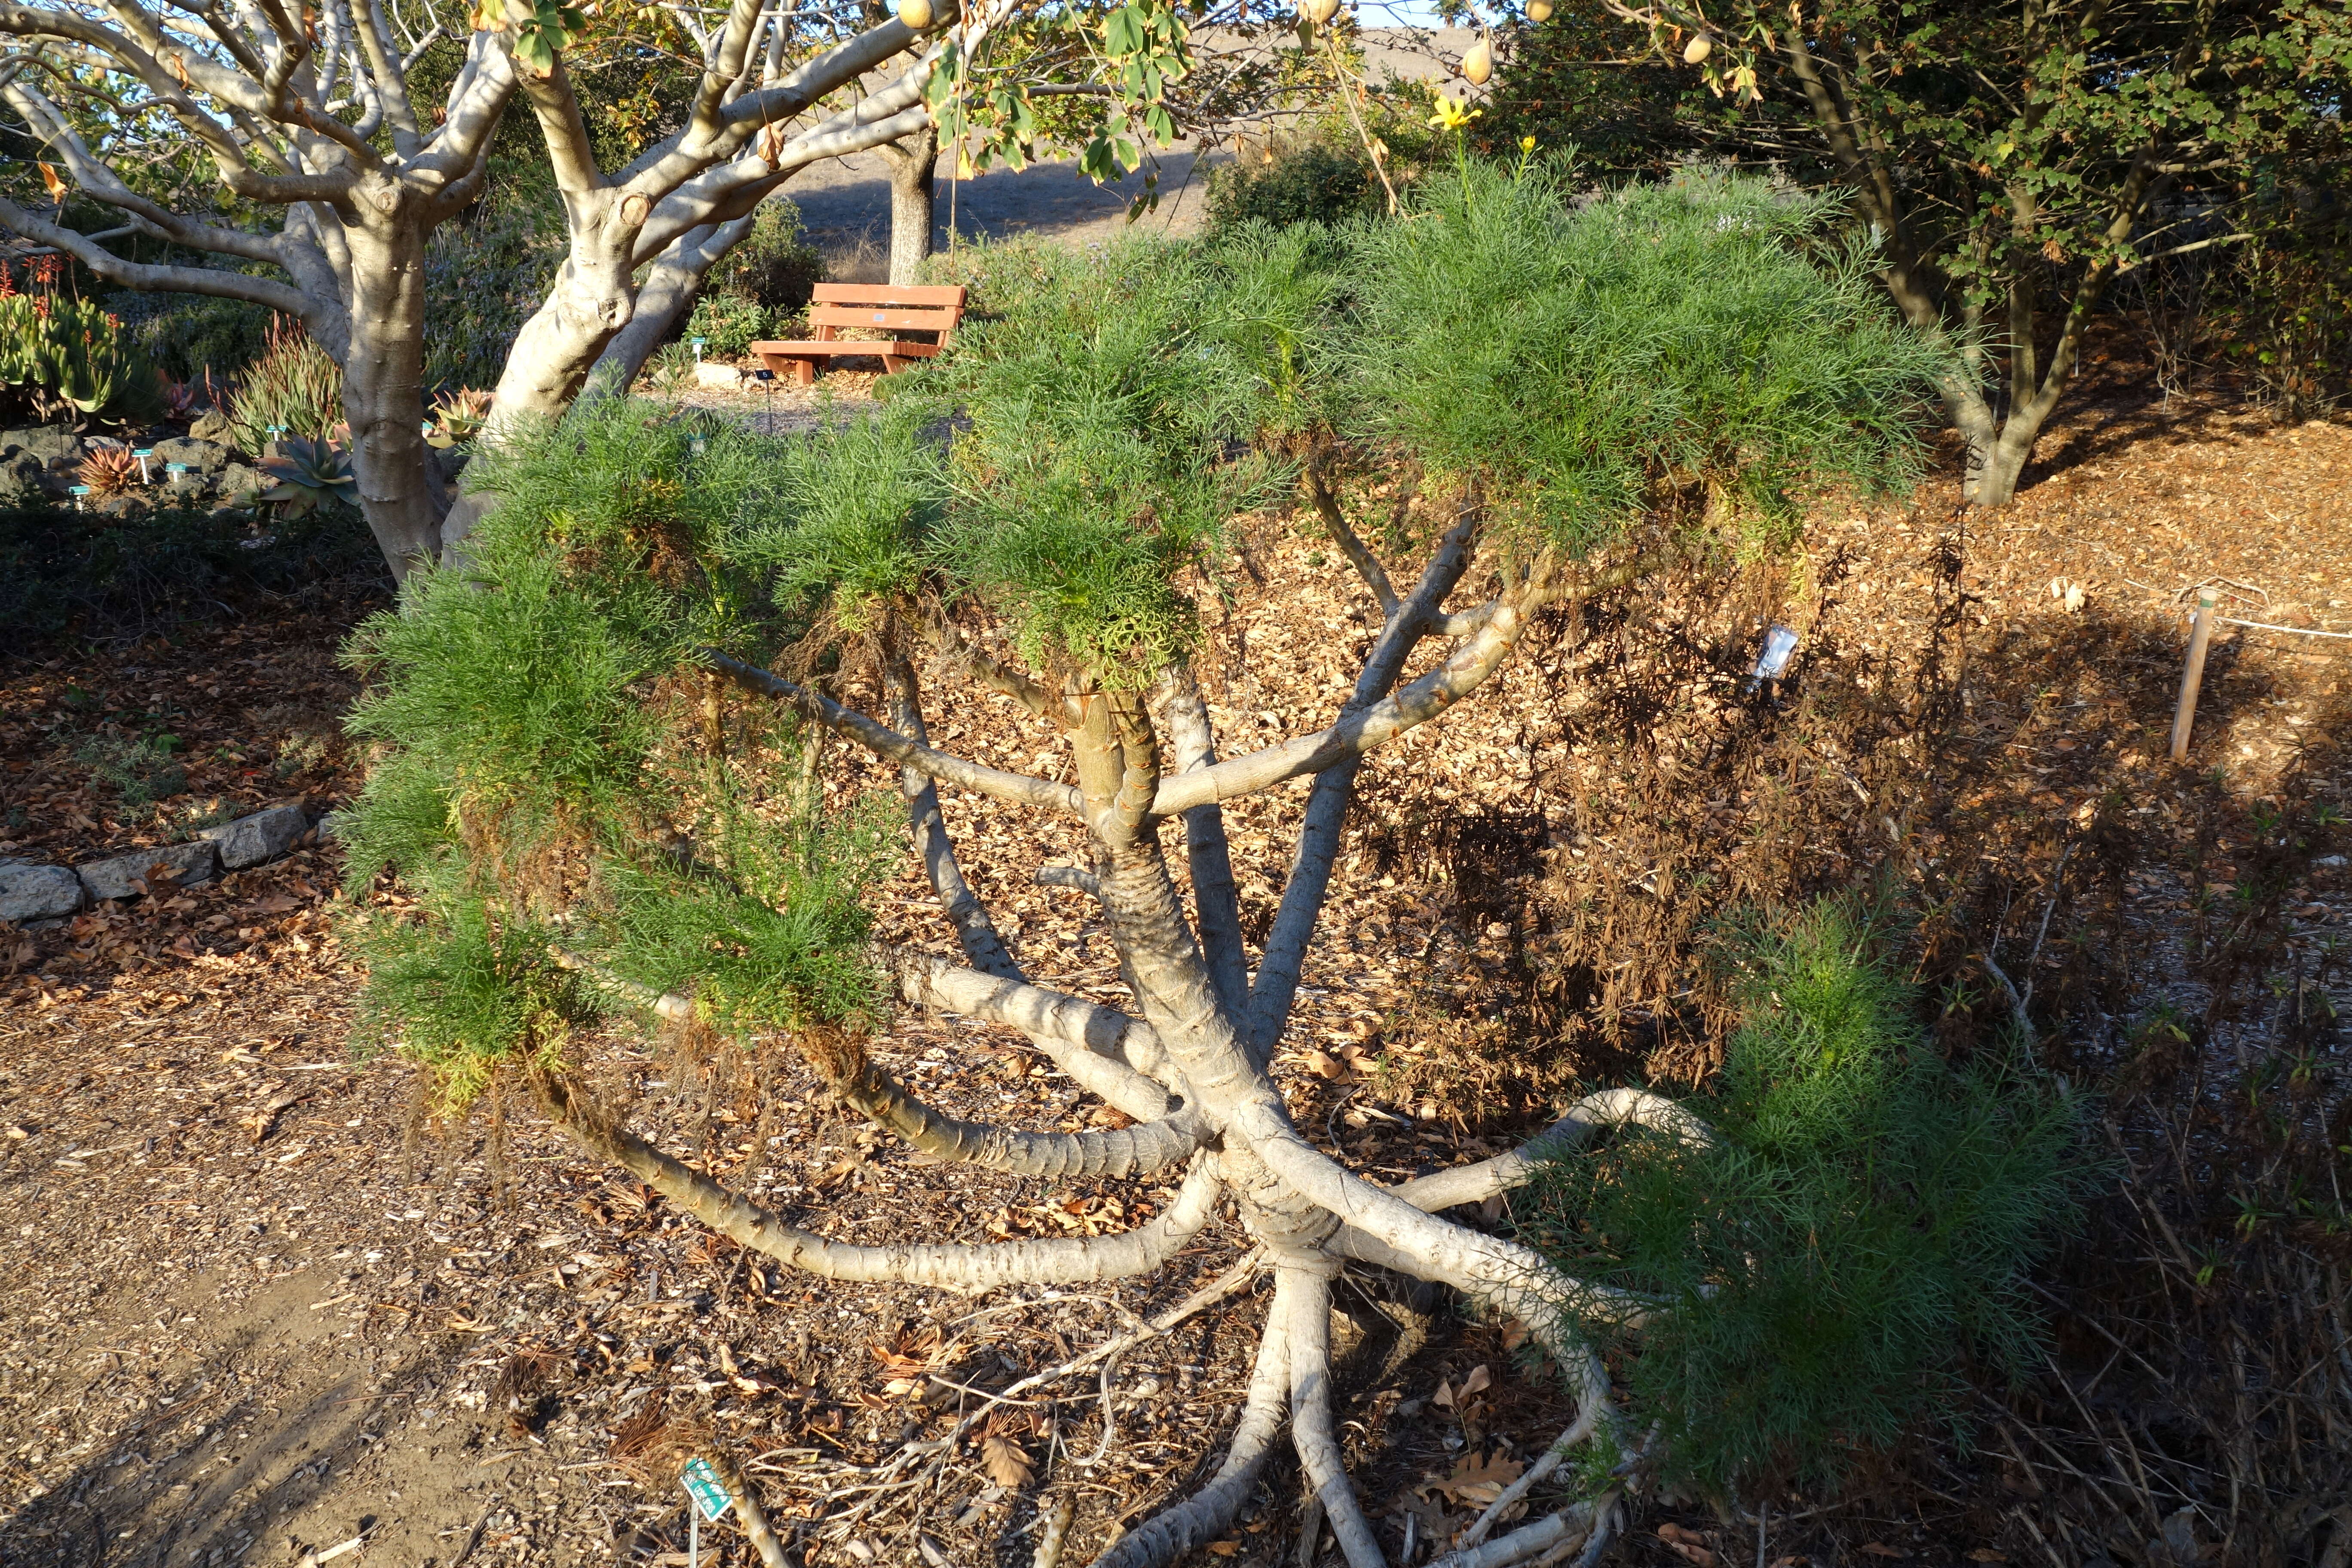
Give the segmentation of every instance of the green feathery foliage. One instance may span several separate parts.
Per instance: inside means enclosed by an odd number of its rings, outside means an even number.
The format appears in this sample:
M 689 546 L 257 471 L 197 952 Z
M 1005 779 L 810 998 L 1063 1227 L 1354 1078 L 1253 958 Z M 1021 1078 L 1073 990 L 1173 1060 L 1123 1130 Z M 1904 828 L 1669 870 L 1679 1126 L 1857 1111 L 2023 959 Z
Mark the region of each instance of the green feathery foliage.
M 705 648 L 811 670 L 870 658 L 876 641 L 957 603 L 996 616 L 1034 673 L 1138 689 L 1189 649 L 1197 595 L 1237 512 L 1290 494 L 1292 456 L 1350 409 L 1370 410 L 1402 461 L 1448 473 L 1525 398 L 1507 371 L 1536 311 L 1569 351 L 1588 319 L 1496 293 L 1444 306 L 1466 338 L 1440 345 L 1410 301 L 1444 291 L 1458 227 L 1492 251 L 1584 254 L 1583 271 L 1540 259 L 1538 281 L 1591 294 L 1619 288 L 1602 253 L 1634 245 L 1630 271 L 1673 320 L 1711 321 L 1746 308 L 1788 319 L 1748 331 L 1768 359 L 1804 346 L 1857 384 L 1842 405 L 1809 384 L 1717 362 L 1706 374 L 1664 364 L 1680 341 L 1548 363 L 1555 391 L 1591 363 L 1617 381 L 1535 400 L 1544 419 L 1579 430 L 1479 459 L 1538 498 L 1623 455 L 1591 444 L 1601 405 L 1648 375 L 1656 413 L 1636 471 L 1704 450 L 1727 473 L 1753 458 L 1780 475 L 1900 470 L 1899 416 L 1877 405 L 1914 363 L 1874 318 L 1859 322 L 1793 248 L 1801 224 L 1754 192 L 1660 195 L 1599 229 L 1541 184 L 1471 174 L 1459 205 L 1407 226 L 1427 243 L 1245 225 L 1209 243 L 1128 242 L 1091 256 L 1025 247 L 982 247 L 960 258 L 983 307 L 934 368 L 894 381 L 883 409 L 804 437 L 764 437 L 731 422 L 609 399 L 510 435 L 467 467 L 468 484 L 501 497 L 458 565 L 413 574 L 399 610 L 367 622 L 351 651 L 375 683 L 351 726 L 387 752 L 356 804 L 349 837 L 355 894 L 391 867 L 417 896 L 405 910 L 372 912 L 385 1016 L 409 1016 L 419 1050 L 459 1100 L 612 998 L 565 977 L 582 957 L 620 980 L 691 995 L 707 1022 L 738 1035 L 871 1019 L 880 1005 L 863 900 L 894 837 L 865 806 L 819 809 L 793 718 L 763 704 L 706 709 Z M 1702 276 L 1725 255 L 1755 275 L 1740 289 Z M 1821 441 L 1802 454 L 1757 434 L 1801 426 Z M 1758 411 L 1769 398 L 1805 413 L 1774 425 Z M 1648 261 L 1654 237 L 1674 239 L 1672 265 Z
M 1093 257 L 1015 247 L 982 251 L 971 266 L 995 315 L 967 329 L 964 350 L 932 374 L 932 394 L 961 406 L 971 422 L 954 447 L 955 502 L 928 556 L 955 590 L 978 595 L 1009 615 L 1023 656 L 1039 668 L 1079 665 L 1106 686 L 1142 686 L 1190 646 L 1193 609 L 1177 577 L 1218 549 L 1227 518 L 1285 489 L 1283 465 L 1256 444 L 1281 391 L 1265 368 L 1285 359 L 1277 344 L 1318 336 L 1321 299 L 1276 276 L 1305 258 L 1304 244 L 1201 247 L 1129 240 Z
M 719 738 L 721 756 L 693 742 L 700 648 L 716 640 L 775 647 L 807 626 L 778 611 L 762 569 L 803 503 L 830 491 L 801 468 L 821 453 L 861 453 L 880 438 L 871 430 L 839 442 L 772 442 L 730 425 L 667 418 L 639 405 L 604 405 L 525 433 L 480 464 L 506 499 L 473 538 L 465 564 L 412 574 L 400 609 L 370 619 L 348 654 L 376 680 L 350 728 L 388 747 L 353 807 L 348 833 L 354 894 L 390 866 L 417 896 L 411 910 L 366 916 L 378 1017 L 403 1020 L 410 1047 L 459 1106 L 488 1084 L 499 1065 L 561 1050 L 564 1029 L 612 1004 L 558 959 L 584 959 L 627 981 L 693 993 L 709 1021 L 741 1034 L 873 1014 L 877 984 L 864 956 L 868 923 L 863 902 L 886 840 L 868 810 L 834 816 L 808 809 L 797 724 L 783 711 L 761 708 Z
M 596 1000 L 575 975 L 554 963 L 551 932 L 542 926 L 504 919 L 491 900 L 457 898 L 440 902 L 428 918 L 412 922 L 380 920 L 359 931 L 359 948 L 371 974 L 361 1021 L 365 1034 L 381 1038 L 398 1029 L 404 1051 L 426 1072 L 444 1108 L 460 1110 L 483 1094 L 499 1065 L 558 1059 L 574 1025 L 594 1016 Z
M 1520 1211 L 1527 1237 L 1576 1275 L 1655 1295 L 1664 1309 L 1630 1342 L 1631 1382 L 1644 1415 L 1663 1423 L 1668 1464 L 1685 1479 L 1717 1491 L 1795 1474 L 1831 1482 L 1858 1451 L 1881 1449 L 1930 1421 L 1958 1425 L 1958 1402 L 1972 1368 L 2012 1375 L 2035 1361 L 2042 1332 L 2024 1278 L 2070 1226 L 2093 1169 L 2077 1152 L 2084 1108 L 2059 1085 L 1988 1054 L 1957 1068 L 1935 1055 L 1919 1023 L 1920 997 L 1885 965 L 1884 927 L 1855 902 L 1824 901 L 1774 924 L 1751 923 L 1737 941 L 1743 1023 L 1729 1043 L 1718 1099 L 1689 1103 L 1720 1135 L 1714 1148 L 1695 1149 L 1659 1133 L 1630 1132 L 1547 1167 Z
M 1447 481 L 1478 489 L 1496 512 L 1574 547 L 1595 543 L 1628 522 L 1667 485 L 1696 480 L 1741 500 L 1760 521 L 1786 525 L 1802 491 L 1836 482 L 1901 488 L 1917 472 L 1920 426 L 1944 356 L 1898 322 L 1868 275 L 1869 257 L 1813 244 L 1832 209 L 1753 181 L 1687 174 L 1668 184 L 1631 186 L 1580 205 L 1552 172 L 1469 163 L 1423 181 L 1411 218 L 1355 231 L 1361 319 L 1349 348 L 1359 415 Z

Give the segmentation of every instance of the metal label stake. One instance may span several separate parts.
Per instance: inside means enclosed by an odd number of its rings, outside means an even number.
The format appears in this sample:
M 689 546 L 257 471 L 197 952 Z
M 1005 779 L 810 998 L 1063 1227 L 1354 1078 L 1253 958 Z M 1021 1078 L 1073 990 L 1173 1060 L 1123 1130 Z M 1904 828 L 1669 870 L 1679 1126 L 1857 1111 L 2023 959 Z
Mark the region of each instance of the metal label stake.
M 707 1460 L 699 1457 L 690 1459 L 680 1472 L 680 1480 L 690 1500 L 689 1521 L 688 1568 L 698 1568 L 699 1525 L 706 1519 L 715 1523 L 724 1517 L 734 1501 L 728 1488 Z

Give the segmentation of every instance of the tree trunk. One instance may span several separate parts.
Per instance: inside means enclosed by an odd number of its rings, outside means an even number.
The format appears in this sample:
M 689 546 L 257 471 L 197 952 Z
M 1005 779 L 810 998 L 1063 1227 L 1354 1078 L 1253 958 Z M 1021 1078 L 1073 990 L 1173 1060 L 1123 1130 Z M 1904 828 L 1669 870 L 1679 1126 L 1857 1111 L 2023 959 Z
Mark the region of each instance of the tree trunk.
M 888 281 L 894 287 L 910 287 L 921 283 L 924 265 L 932 252 L 935 199 L 935 171 L 939 150 L 935 127 L 882 150 L 890 167 L 891 227 Z
M 417 225 L 394 212 L 378 226 L 347 223 L 344 231 L 350 253 L 352 299 L 344 361 L 344 402 L 362 512 L 397 581 L 418 563 L 437 558 L 444 506 L 423 436 L 424 236 Z
M 699 226 L 678 237 L 650 267 L 637 291 L 634 313 L 628 324 L 614 336 L 594 363 L 581 394 L 583 401 L 625 395 L 646 361 L 690 315 L 707 271 L 749 233 L 756 219 L 753 213 L 730 222 Z
M 558 417 L 567 409 L 598 357 L 634 315 L 633 258 L 637 232 L 646 215 L 643 198 L 606 189 L 573 198 L 576 205 L 592 210 L 573 216 L 571 250 L 547 300 L 519 331 L 495 392 L 492 420 L 499 427 L 520 416 Z

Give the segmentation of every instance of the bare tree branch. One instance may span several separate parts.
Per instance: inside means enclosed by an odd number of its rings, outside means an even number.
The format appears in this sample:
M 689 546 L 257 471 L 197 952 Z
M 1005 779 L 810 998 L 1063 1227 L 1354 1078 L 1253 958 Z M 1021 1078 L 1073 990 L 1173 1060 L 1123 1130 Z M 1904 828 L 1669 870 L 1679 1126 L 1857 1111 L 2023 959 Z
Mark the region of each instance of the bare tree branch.
M 797 711 L 859 742 L 883 759 L 914 769 L 930 778 L 1005 800 L 1080 815 L 1081 802 L 1075 787 L 987 767 L 942 753 L 802 686 L 711 649 L 704 655 L 713 668 L 750 690 L 793 705 Z
M 1195 925 L 1219 999 L 1229 1010 L 1237 1012 L 1246 1002 L 1248 991 L 1246 959 L 1239 918 L 1238 897 L 1220 806 L 1213 803 L 1188 810 L 1183 816 L 1188 866 L 1193 896 Z M 1168 721 L 1176 772 L 1183 774 L 1215 763 L 1213 731 L 1192 667 L 1184 663 L 1166 679 Z
M 1021 981 L 1026 978 L 996 929 L 989 912 L 964 878 L 945 823 L 933 780 L 916 768 L 901 769 L 901 793 L 907 803 L 915 845 L 942 910 L 971 964 L 982 972 L 1002 978 Z M 895 728 L 919 745 L 928 743 L 914 669 L 906 658 L 892 658 L 885 672 Z
M 1327 1279 L 1302 1269 L 1278 1269 L 1275 1313 L 1287 1327 L 1293 1439 L 1304 1470 L 1350 1568 L 1385 1568 L 1384 1558 L 1345 1471 L 1343 1459 L 1333 1425 L 1330 1394 L 1329 1300 Z
M 1255 1060 L 1267 1061 L 1286 1021 L 1320 910 L 1325 901 L 1360 763 L 1352 755 L 1318 776 L 1310 796 L 1275 920 L 1269 931 L 1247 1006 L 1245 1036 Z M 1475 518 L 1465 512 L 1443 537 L 1411 598 L 1393 609 L 1342 713 L 1340 723 L 1370 708 L 1389 691 L 1433 616 L 1469 568 Z

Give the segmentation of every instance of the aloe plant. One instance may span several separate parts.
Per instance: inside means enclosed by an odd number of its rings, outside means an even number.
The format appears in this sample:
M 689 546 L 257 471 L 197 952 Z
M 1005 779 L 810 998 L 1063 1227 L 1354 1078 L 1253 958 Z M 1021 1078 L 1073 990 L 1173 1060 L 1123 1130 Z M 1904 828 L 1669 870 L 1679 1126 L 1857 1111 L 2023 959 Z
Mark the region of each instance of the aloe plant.
M 344 374 L 338 362 L 307 335 L 299 323 L 272 324 L 266 353 L 251 365 L 226 407 L 241 450 L 260 455 L 278 431 L 312 443 L 328 440 L 334 426 L 344 419 Z
M 257 503 L 274 503 L 282 506 L 287 516 L 299 516 L 330 500 L 357 505 L 358 489 L 348 450 L 325 440 L 291 437 L 279 442 L 279 454 L 263 459 L 261 468 L 278 481 L 256 498 Z
M 29 389 L 39 410 L 46 415 L 52 405 L 68 405 L 84 415 L 97 415 L 127 399 L 148 370 L 113 316 L 89 302 L 43 295 L 14 294 L 0 298 L 0 384 Z
M 476 388 L 463 388 L 440 395 L 432 405 L 433 420 L 425 432 L 427 444 L 438 449 L 449 449 L 468 441 L 479 433 L 487 420 L 492 399 L 491 391 Z
M 129 490 L 140 482 L 141 471 L 138 459 L 130 448 L 117 447 L 97 448 L 78 466 L 75 477 L 95 495 L 104 496 Z

